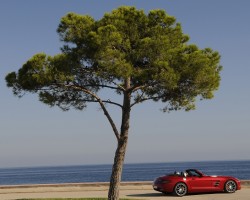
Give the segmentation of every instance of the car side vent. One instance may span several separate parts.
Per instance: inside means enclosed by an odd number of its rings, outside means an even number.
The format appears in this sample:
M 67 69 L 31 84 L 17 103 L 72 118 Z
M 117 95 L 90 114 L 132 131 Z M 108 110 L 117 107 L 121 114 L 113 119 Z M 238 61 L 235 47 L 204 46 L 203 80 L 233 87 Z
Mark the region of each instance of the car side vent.
M 216 181 L 214 184 L 215 187 L 218 187 L 220 185 L 220 181 Z

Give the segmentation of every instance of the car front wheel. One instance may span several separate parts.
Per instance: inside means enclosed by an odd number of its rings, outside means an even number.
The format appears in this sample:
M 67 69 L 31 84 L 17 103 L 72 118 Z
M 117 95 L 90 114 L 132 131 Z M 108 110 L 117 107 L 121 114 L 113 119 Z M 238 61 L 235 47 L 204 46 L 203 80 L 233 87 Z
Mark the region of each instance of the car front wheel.
M 187 187 L 185 183 L 181 183 L 181 181 L 179 184 L 178 182 L 174 188 L 174 194 L 178 196 L 183 196 L 187 194 Z
M 230 193 L 234 193 L 236 190 L 237 186 L 235 181 L 231 180 L 230 180 L 226 182 L 225 185 L 225 192 Z

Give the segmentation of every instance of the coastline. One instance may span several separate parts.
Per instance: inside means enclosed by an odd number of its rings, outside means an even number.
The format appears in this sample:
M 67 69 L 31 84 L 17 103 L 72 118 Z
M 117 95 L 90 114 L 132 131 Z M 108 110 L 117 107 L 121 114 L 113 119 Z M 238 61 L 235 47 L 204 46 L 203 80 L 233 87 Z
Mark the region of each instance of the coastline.
M 68 183 L 50 184 L 32 184 L 14 185 L 0 185 L 0 189 L 13 189 L 32 188 L 40 188 L 59 187 L 104 187 L 109 186 L 109 182 L 87 182 L 83 183 Z M 152 185 L 152 181 L 133 181 L 129 182 L 121 182 L 121 186 L 145 186 Z M 242 188 L 243 187 L 250 187 L 250 180 L 240 180 Z
M 12 200 L 28 198 L 72 198 L 95 197 L 107 197 L 108 190 L 109 186 L 109 182 L 97 182 L 95 183 L 81 183 L 59 184 L 45 184 L 23 185 L 11 185 L 0 186 L 0 200 Z M 166 199 L 166 195 L 164 195 L 158 192 L 153 190 L 151 181 L 145 181 L 141 182 L 122 182 L 120 188 L 120 198 L 139 199 Z M 236 200 L 234 199 L 248 200 L 250 195 L 250 180 L 242 180 L 242 189 L 232 194 L 220 193 L 209 194 L 203 195 L 188 195 L 182 198 L 189 200 L 193 199 L 206 200 L 212 199 L 218 195 L 220 200 Z M 176 197 L 171 195 L 167 195 L 168 200 L 176 199 Z
M 102 164 L 98 165 L 81 165 L 59 166 L 48 166 L 5 168 L 0 169 L 1 178 L 0 181 L 0 185 L 12 185 L 35 184 L 52 184 L 75 183 L 104 182 L 108 182 L 111 174 L 112 166 L 111 164 Z M 184 162 L 162 163 L 148 163 L 128 164 L 124 164 L 123 175 L 123 181 L 127 181 L 131 182 L 136 181 L 153 181 L 157 177 L 162 175 L 171 173 L 177 170 L 190 169 L 199 169 L 209 175 L 223 175 L 236 177 L 241 180 L 250 180 L 250 160 L 248 161 L 222 161 Z

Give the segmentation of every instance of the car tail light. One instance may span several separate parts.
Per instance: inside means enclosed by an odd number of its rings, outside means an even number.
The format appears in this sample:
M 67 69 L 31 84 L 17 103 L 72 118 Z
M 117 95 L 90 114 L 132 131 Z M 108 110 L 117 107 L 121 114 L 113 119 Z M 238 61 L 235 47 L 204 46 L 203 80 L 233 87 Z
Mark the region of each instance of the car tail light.
M 168 180 L 162 180 L 161 183 L 166 184 L 170 183 L 172 181 Z
M 167 184 L 171 182 L 171 180 L 166 180 L 158 178 L 159 179 L 156 179 L 154 180 L 154 184 Z

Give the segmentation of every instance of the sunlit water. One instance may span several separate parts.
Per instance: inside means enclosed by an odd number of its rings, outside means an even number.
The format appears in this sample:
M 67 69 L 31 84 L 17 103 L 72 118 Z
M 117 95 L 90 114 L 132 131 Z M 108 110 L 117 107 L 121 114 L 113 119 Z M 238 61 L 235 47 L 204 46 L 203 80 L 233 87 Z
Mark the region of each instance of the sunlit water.
M 112 165 L 84 165 L 82 166 L 68 166 L 46 167 L 33 167 L 0 169 L 0 185 L 9 185 L 32 184 L 41 184 L 64 183 L 98 182 L 108 182 L 111 173 Z M 199 169 L 206 174 L 211 175 L 227 175 L 236 177 L 242 180 L 250 180 L 250 161 L 211 161 L 209 162 L 189 162 L 167 163 L 156 163 L 134 164 L 125 164 L 123 172 L 122 181 L 153 181 L 156 177 L 176 171 L 182 171 L 189 168 Z

